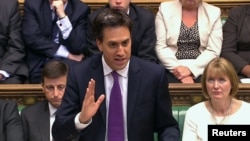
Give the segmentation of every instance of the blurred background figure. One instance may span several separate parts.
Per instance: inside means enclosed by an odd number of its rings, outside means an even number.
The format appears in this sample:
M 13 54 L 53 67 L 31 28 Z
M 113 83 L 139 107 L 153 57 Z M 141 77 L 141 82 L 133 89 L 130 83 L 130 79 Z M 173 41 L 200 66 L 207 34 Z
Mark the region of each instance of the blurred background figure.
M 0 0 L 0 84 L 18 84 L 23 83 L 27 80 L 28 74 L 28 69 L 26 65 L 24 60 L 25 56 L 25 48 L 23 43 L 23 39 L 21 33 L 21 18 L 19 10 L 19 4 L 17 0 Z
M 41 71 L 44 66 L 48 61 L 53 60 L 60 60 L 68 64 L 74 64 L 77 62 L 82 61 L 85 57 L 85 50 L 87 50 L 87 38 L 86 34 L 87 26 L 87 17 L 90 12 L 90 8 L 80 0 L 24 0 L 24 14 L 22 24 L 22 32 L 26 44 L 27 50 L 26 64 L 27 63 L 29 70 L 29 79 L 30 83 L 41 83 Z
M 176 1 L 162 2 L 160 5 L 158 13 L 157 13 L 155 22 L 156 26 L 156 34 L 157 38 L 156 47 L 156 52 L 159 59 L 161 63 L 165 67 L 168 74 L 168 78 L 170 83 L 193 83 L 200 82 L 201 76 L 206 65 L 214 58 L 218 57 L 221 51 L 222 37 L 222 32 L 221 13 L 220 8 L 214 6 L 206 3 L 201 0 L 174 0 Z
M 241 6 L 233 8 L 230 10 L 229 15 L 223 27 L 223 40 L 221 56 L 225 58 L 231 62 L 236 70 L 237 74 L 238 74 L 239 78 L 250 78 L 250 37 L 249 39 L 250 33 L 250 29 L 249 25 L 250 19 L 250 13 L 249 15 L 250 9 L 250 5 L 244 5 L 246 6 Z M 250 83 L 250 81 L 247 82 Z
M 23 135 L 22 124 L 18 109 L 17 104 L 15 101 L 5 100 L 1 100 L 0 98 L 0 140 L 3 141 L 24 141 Z

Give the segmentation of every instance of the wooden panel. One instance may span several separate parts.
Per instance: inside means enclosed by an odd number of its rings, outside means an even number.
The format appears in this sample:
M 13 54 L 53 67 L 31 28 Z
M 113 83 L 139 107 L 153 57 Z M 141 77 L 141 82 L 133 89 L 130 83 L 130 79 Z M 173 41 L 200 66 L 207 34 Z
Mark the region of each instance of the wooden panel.
M 173 84 L 169 84 L 169 89 L 172 99 L 173 105 L 192 105 L 202 101 L 206 99 L 204 97 L 202 94 L 202 90 L 201 85 L 200 83 L 192 84 L 187 84 L 175 83 L 171 83 Z M 238 94 L 236 96 L 237 98 L 245 101 L 250 102 L 250 84 L 244 84 L 240 83 L 239 88 Z
M 0 87 L 0 99 L 10 99 L 15 100 L 21 105 L 31 105 L 35 103 L 44 99 L 44 95 L 40 84 L 1 84 Z M 187 105 L 189 106 L 195 104 L 204 100 L 204 98 L 201 91 L 201 85 L 200 83 L 192 84 L 171 83 L 170 85 L 169 83 L 169 89 L 172 100 L 173 105 Z M 244 100 L 248 102 L 250 102 L 250 84 L 240 84 L 239 87 L 239 91 L 237 97 L 239 99 Z
M 250 4 L 250 1 L 248 0 L 204 0 L 204 1 L 212 4 L 221 8 L 222 17 L 227 17 L 229 10 L 233 7 L 241 5 L 245 5 Z M 155 13 L 155 15 L 158 10 L 159 4 L 164 1 L 172 1 L 170 0 L 132 0 L 132 2 L 138 5 L 150 10 L 154 13 Z M 81 0 L 90 6 L 92 11 L 93 11 L 103 6 L 108 3 L 108 0 Z M 24 0 L 18 0 L 20 4 L 20 10 L 22 16 L 23 14 L 23 6 Z

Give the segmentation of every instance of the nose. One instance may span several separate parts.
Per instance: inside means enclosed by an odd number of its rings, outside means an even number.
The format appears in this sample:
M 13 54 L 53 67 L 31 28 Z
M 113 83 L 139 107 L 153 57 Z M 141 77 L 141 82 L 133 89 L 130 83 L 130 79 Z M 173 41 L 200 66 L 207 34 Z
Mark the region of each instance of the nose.
M 125 50 L 123 46 L 121 44 L 117 49 L 117 55 L 123 55 L 125 51 L 123 50 Z
M 117 4 L 122 2 L 120 1 L 122 0 L 116 0 L 115 3 L 117 3 Z
M 218 88 L 219 87 L 219 83 L 220 82 L 216 81 L 214 83 L 214 88 Z
M 61 93 L 61 91 L 57 88 L 55 88 L 54 91 L 54 97 L 58 97 Z

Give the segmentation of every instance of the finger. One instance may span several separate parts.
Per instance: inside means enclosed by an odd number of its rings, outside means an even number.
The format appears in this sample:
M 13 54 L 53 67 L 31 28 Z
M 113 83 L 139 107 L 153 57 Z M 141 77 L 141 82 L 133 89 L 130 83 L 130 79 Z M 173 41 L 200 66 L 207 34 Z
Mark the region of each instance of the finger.
M 99 97 L 96 102 L 97 106 L 99 107 L 100 105 L 103 101 L 105 97 L 105 95 L 103 94 L 100 96 Z
M 94 89 L 93 83 L 95 83 L 93 79 L 91 79 L 88 84 L 88 86 L 86 90 L 85 99 L 89 99 L 90 96 L 93 95 L 94 91 L 93 89 Z

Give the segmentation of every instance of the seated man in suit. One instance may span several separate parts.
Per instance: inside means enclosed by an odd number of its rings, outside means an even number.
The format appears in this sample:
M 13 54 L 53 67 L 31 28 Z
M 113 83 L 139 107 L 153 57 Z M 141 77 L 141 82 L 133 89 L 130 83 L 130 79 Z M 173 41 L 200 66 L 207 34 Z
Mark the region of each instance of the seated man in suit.
M 41 83 L 41 71 L 45 63 L 49 60 L 54 59 L 58 59 L 70 64 L 75 62 L 80 61 L 84 58 L 84 50 L 87 49 L 86 33 L 87 23 L 87 17 L 90 12 L 90 8 L 85 4 L 78 0 L 25 0 L 24 5 L 24 15 L 22 25 L 22 31 L 27 47 L 27 57 L 26 61 L 29 69 L 29 77 L 30 83 Z
M 131 55 L 131 45 L 132 21 L 123 10 L 106 9 L 97 15 L 93 23 L 94 34 L 96 35 L 97 46 L 103 54 L 95 55 L 76 65 L 70 67 L 67 85 L 62 103 L 57 112 L 55 121 L 52 128 L 52 131 L 55 141 L 69 141 L 78 136 L 79 141 L 154 141 L 154 132 L 158 132 L 159 137 L 161 141 L 178 141 L 180 136 L 178 125 L 172 114 L 172 107 L 165 70 L 162 66 Z
M 60 106 L 62 97 L 63 97 L 66 85 L 68 68 L 66 64 L 60 61 L 53 60 L 53 61 L 48 62 L 43 69 L 42 74 L 42 88 L 46 98 L 46 100 L 37 103 L 22 110 L 21 115 L 23 124 L 24 134 L 25 141 L 53 141 L 51 131 L 51 127 L 54 121 L 55 117 L 55 113 L 58 107 Z
M 14 101 L 0 100 L 0 141 L 24 141 L 23 135 L 22 124 L 18 110 L 17 105 L 18 104 Z M 0 6 L 1 8 L 1 4 Z
M 20 15 L 18 1 L 16 0 L 0 0 L 0 54 L 0 84 L 17 84 L 24 83 L 28 76 L 28 69 L 26 65 L 24 60 L 25 54 L 25 49 L 22 38 L 21 33 L 21 17 Z
M 243 84 L 246 80 L 246 83 L 249 83 L 250 77 L 250 40 L 249 35 L 250 37 L 250 29 L 249 27 L 250 17 L 249 13 L 250 9 L 250 5 L 245 5 L 243 6 L 239 6 L 235 7 L 230 10 L 229 15 L 223 27 L 223 42 L 222 46 L 221 57 L 223 57 L 230 61 L 233 65 L 240 79 Z
M 105 9 L 109 8 L 116 9 L 120 9 L 125 11 L 129 16 L 132 20 L 133 24 L 132 37 L 132 55 L 134 55 L 147 60 L 158 63 L 157 62 L 158 60 L 155 51 L 156 36 L 155 31 L 154 14 L 151 12 L 130 2 L 132 0 L 109 0 L 107 5 L 95 11 L 89 15 L 88 22 L 87 36 L 88 48 L 91 55 L 95 54 L 100 53 L 100 52 L 96 44 L 96 40 L 93 34 L 92 25 L 94 18 L 101 12 Z

